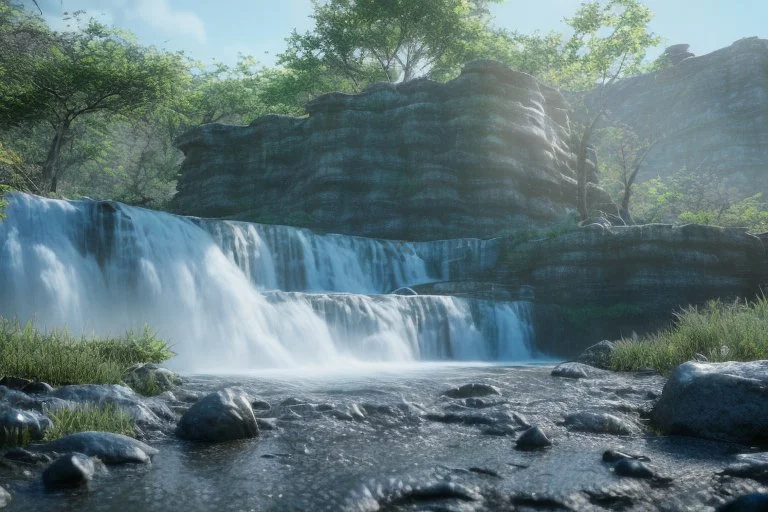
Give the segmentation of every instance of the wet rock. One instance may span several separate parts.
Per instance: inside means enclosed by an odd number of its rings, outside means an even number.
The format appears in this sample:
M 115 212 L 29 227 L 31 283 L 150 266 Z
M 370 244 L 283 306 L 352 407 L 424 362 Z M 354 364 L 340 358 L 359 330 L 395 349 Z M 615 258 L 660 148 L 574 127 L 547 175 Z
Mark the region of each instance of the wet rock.
M 309 403 L 308 402 L 294 397 L 290 397 L 285 399 L 278 405 L 284 407 L 300 405 Z
M 416 296 L 420 294 L 411 288 L 407 287 L 402 287 L 390 292 L 394 295 L 409 296 Z
M 131 389 L 125 386 L 117 385 L 78 385 L 62 386 L 49 395 L 78 405 L 85 404 L 100 406 L 113 405 L 129 415 L 140 428 L 151 430 L 161 430 L 166 422 L 175 420 L 175 416 L 162 399 L 142 398 Z
M 554 377 L 558 377 L 576 379 L 589 378 L 597 376 L 600 372 L 590 366 L 576 362 L 566 362 L 557 366 L 552 370 L 551 375 Z
M 9 492 L 7 491 L 2 487 L 0 487 L 0 508 L 3 508 L 9 505 L 12 499 L 12 498 Z
M 551 441 L 541 429 L 537 426 L 533 426 L 521 434 L 516 443 L 516 448 L 520 450 L 532 450 L 545 448 L 552 445 Z
M 606 370 L 610 369 L 610 363 L 611 355 L 617 345 L 613 341 L 604 340 L 587 348 L 578 356 L 577 361 L 580 363 L 593 367 Z
M 348 411 L 351 416 L 357 421 L 361 421 L 365 419 L 365 415 L 357 404 L 351 404 Z
M 28 464 L 49 463 L 53 460 L 48 454 L 34 452 L 21 448 L 15 448 L 7 451 L 4 455 L 5 458 L 12 461 Z
M 654 471 L 641 461 L 631 458 L 623 458 L 618 461 L 614 467 L 614 471 L 616 475 L 624 477 L 639 478 L 655 478 L 656 476 Z
M 70 453 L 58 459 L 45 469 L 42 475 L 43 482 L 46 488 L 51 489 L 73 488 L 87 484 L 93 477 L 95 470 L 93 461 L 86 455 L 79 453 Z
M 123 378 L 123 382 L 135 391 L 144 395 L 153 396 L 172 389 L 182 384 L 182 379 L 172 371 L 168 369 L 152 363 L 140 363 L 129 368 Z
M 353 421 L 355 418 L 351 414 L 347 412 L 333 409 L 335 410 L 328 411 L 328 414 L 332 417 L 338 420 L 345 421 Z
M 614 463 L 625 459 L 632 460 L 648 461 L 651 460 L 644 456 L 638 455 L 627 454 L 616 450 L 609 449 L 604 452 L 602 456 L 602 462 Z
M 32 451 L 48 453 L 52 452 L 59 453 L 75 452 L 84 454 L 90 457 L 97 457 L 106 464 L 143 463 L 149 463 L 152 456 L 158 454 L 158 450 L 142 442 L 124 435 L 104 432 L 91 432 L 76 433 L 47 443 L 33 445 L 28 448 Z
M 725 468 L 723 474 L 740 478 L 748 478 L 764 484 L 768 483 L 768 453 L 759 453 L 738 456 L 738 462 L 732 464 Z
M 47 394 L 53 391 L 54 389 L 52 386 L 45 382 L 35 381 L 25 386 L 22 390 L 24 393 L 31 394 Z
M 320 404 L 316 406 L 315 410 L 318 412 L 328 412 L 334 410 L 335 410 L 335 406 L 331 404 Z
M 248 396 L 241 391 L 229 388 L 209 395 L 193 405 L 182 417 L 178 424 L 176 432 L 179 437 L 189 440 L 213 442 L 221 442 L 256 437 L 260 432 Z
M 677 367 L 664 387 L 662 395 L 652 411 L 651 418 L 659 428 L 668 433 L 695 436 L 732 442 L 762 444 L 768 442 L 768 368 L 768 361 L 705 363 L 687 362 Z
M 464 402 L 464 406 L 470 408 L 481 409 L 494 407 L 505 404 L 506 402 L 502 400 L 490 400 L 479 398 L 467 398 Z
M 258 426 L 259 430 L 277 430 L 277 418 L 256 418 L 256 422 Z
M 271 405 L 266 401 L 262 400 L 258 399 L 260 400 L 254 400 L 251 402 L 251 406 L 254 411 L 267 411 L 271 409 Z
M 768 508 L 768 494 L 752 493 L 740 497 L 718 508 L 716 512 L 765 512 Z
M 4 386 L 10 389 L 15 390 L 23 390 L 24 387 L 32 383 L 32 380 L 22 378 L 6 376 L 0 379 L 0 386 Z
M 4 386 L 0 386 L 0 406 L 5 405 L 14 407 L 18 407 L 26 409 L 34 409 L 36 405 L 36 400 L 25 393 L 21 391 L 9 388 Z
M 43 414 L 34 410 L 25 410 L 14 407 L 11 407 L 6 404 L 0 403 L 0 446 L 6 444 L 22 444 L 30 439 L 35 440 L 42 439 L 45 432 L 52 424 L 51 420 Z
M 564 420 L 564 424 L 568 430 L 582 432 L 618 435 L 634 435 L 640 433 L 640 429 L 634 423 L 611 414 L 590 412 L 579 412 L 573 414 L 567 415 Z
M 450 389 L 442 394 L 451 398 L 475 398 L 493 395 L 501 395 L 500 390 L 496 387 L 491 385 L 478 383 L 470 383 L 459 387 Z

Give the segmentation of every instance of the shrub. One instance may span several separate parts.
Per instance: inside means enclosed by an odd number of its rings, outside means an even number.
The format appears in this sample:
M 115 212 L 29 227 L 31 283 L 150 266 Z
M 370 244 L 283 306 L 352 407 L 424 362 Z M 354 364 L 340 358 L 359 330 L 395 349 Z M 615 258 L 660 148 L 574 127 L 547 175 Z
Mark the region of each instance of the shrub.
M 135 364 L 145 362 L 161 363 L 174 355 L 167 343 L 159 339 L 146 327 L 140 335 L 130 331 L 120 338 L 75 338 L 62 329 L 42 333 L 29 323 L 22 327 L 19 323 L 0 318 L 0 375 L 48 382 L 53 385 L 78 384 L 115 384 L 120 383 L 125 370 Z
M 47 430 L 44 437 L 44 441 L 51 441 L 75 433 L 89 431 L 109 432 L 133 437 L 136 433 L 134 421 L 129 415 L 113 405 L 100 406 L 90 405 L 81 405 L 72 409 L 62 408 L 57 411 L 48 413 L 49 418 L 53 421 L 53 426 Z
M 762 297 L 753 302 L 740 302 L 728 303 L 714 301 L 701 308 L 689 307 L 678 313 L 674 324 L 671 328 L 635 341 L 624 340 L 619 342 L 611 357 L 611 367 L 618 371 L 630 371 L 649 367 L 666 374 L 680 364 L 693 359 L 696 354 L 704 355 L 710 362 L 737 361 L 748 361 L 768 358 L 768 298 Z

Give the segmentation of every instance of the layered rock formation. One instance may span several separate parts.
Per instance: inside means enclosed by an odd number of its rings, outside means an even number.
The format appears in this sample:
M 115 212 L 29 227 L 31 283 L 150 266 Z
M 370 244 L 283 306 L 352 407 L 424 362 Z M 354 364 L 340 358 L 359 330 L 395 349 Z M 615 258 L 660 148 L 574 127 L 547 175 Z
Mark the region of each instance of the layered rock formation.
M 562 235 L 519 243 L 509 238 L 502 253 L 497 281 L 533 286 L 537 303 L 539 348 L 561 354 L 572 354 L 598 340 L 645 333 L 668 323 L 674 310 L 690 304 L 701 304 L 711 299 L 753 298 L 759 292 L 761 283 L 768 282 L 768 255 L 766 243 L 758 237 L 739 230 L 693 225 L 679 226 L 655 225 L 605 228 L 595 225 Z
M 737 41 L 733 45 L 703 56 L 693 57 L 684 44 L 671 47 L 665 55 L 667 67 L 660 71 L 620 81 L 607 90 L 608 123 L 628 125 L 645 138 L 658 139 L 648 157 L 640 177 L 644 179 L 668 175 L 686 168 L 690 170 L 703 169 L 717 171 L 744 195 L 760 191 L 768 194 L 768 40 L 748 38 Z M 594 93 L 589 99 L 594 103 L 598 97 Z
M 180 213 L 274 223 L 293 223 L 339 233 L 398 239 L 429 239 L 496 236 L 500 233 L 549 224 L 562 218 L 575 203 L 574 160 L 565 101 L 558 92 L 538 84 L 533 78 L 493 62 L 479 61 L 467 64 L 459 78 L 444 84 L 423 79 L 401 84 L 376 83 L 360 95 L 328 94 L 307 104 L 308 118 L 267 116 L 246 127 L 205 125 L 185 134 L 177 144 L 186 155 L 174 205 Z M 597 189 L 592 189 L 594 199 L 606 199 Z

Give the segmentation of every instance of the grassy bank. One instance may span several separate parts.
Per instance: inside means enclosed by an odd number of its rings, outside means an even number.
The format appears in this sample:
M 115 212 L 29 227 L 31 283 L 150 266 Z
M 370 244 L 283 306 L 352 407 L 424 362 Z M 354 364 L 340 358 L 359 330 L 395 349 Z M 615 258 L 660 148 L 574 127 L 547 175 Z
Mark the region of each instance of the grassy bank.
M 136 434 L 134 420 L 127 414 L 113 405 L 100 406 L 90 405 L 84 405 L 71 409 L 63 408 L 57 411 L 48 413 L 48 417 L 52 420 L 53 426 L 45 432 L 44 441 L 50 441 L 79 432 L 91 431 L 108 432 L 132 436 Z
M 763 297 L 751 303 L 741 302 L 732 303 L 712 302 L 701 308 L 688 308 L 677 314 L 674 325 L 668 330 L 633 341 L 621 341 L 610 358 L 612 369 L 619 371 L 631 371 L 650 367 L 667 374 L 679 364 L 693 359 L 696 354 L 703 354 L 710 362 L 745 361 L 768 359 L 768 298 Z
M 10 376 L 46 382 L 54 386 L 69 384 L 116 384 L 121 382 L 126 369 L 137 363 L 160 363 L 174 356 L 168 344 L 157 338 L 147 327 L 140 333 L 130 331 L 118 338 L 76 338 L 62 330 L 43 332 L 36 329 L 30 323 L 22 327 L 19 323 L 0 318 L 0 376 Z

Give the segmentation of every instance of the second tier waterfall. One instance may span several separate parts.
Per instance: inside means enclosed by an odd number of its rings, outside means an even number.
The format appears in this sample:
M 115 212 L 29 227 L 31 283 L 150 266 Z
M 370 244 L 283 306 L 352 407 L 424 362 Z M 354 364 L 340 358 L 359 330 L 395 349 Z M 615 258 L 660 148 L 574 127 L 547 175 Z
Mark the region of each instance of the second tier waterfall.
M 149 325 L 172 343 L 178 355 L 171 364 L 189 372 L 217 369 L 240 371 L 254 368 L 336 364 L 350 360 L 383 361 L 445 360 L 518 360 L 531 358 L 532 328 L 527 303 L 498 303 L 437 296 L 408 297 L 376 294 L 409 284 L 452 278 L 473 265 L 480 270 L 496 257 L 494 242 L 468 241 L 405 243 L 316 234 L 300 229 L 191 219 L 110 202 L 52 200 L 21 194 L 9 196 L 8 218 L 0 223 L 0 315 L 24 321 L 33 320 L 40 328 L 66 328 L 76 334 L 115 334 Z M 321 291 L 374 293 L 370 296 L 341 293 L 305 293 Z

